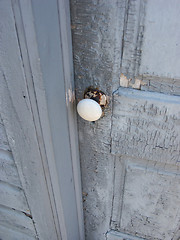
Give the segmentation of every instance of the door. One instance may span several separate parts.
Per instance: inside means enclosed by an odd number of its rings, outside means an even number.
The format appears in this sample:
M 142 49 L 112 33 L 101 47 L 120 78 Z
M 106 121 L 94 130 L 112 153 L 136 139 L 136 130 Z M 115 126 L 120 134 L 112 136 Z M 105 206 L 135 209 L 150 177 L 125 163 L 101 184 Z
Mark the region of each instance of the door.
M 83 98 L 84 90 L 90 86 L 97 87 L 110 97 L 109 106 L 105 109 L 103 117 L 94 123 L 78 119 L 81 165 L 82 175 L 86 239 L 91 240 L 133 240 L 137 239 L 158 240 L 180 240 L 180 173 L 179 169 L 180 159 L 180 60 L 180 29 L 179 19 L 180 11 L 180 1 L 131 0 L 107 1 L 77 1 L 71 0 L 71 9 L 76 90 L 78 100 Z
M 30 240 L 34 239 L 47 240 L 68 240 L 83 239 L 83 225 L 80 176 L 76 122 L 76 117 L 74 109 L 74 99 L 73 76 L 70 28 L 69 7 L 68 2 L 58 1 L 0 0 L 0 7 L 0 240 Z

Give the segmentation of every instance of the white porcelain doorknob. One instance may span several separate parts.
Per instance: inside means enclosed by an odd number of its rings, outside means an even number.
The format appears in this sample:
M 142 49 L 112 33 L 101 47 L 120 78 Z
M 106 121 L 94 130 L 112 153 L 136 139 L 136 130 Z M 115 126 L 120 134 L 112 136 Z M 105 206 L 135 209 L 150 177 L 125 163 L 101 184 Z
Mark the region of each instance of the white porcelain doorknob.
M 99 119 L 101 117 L 102 113 L 102 109 L 100 105 L 94 100 L 90 99 L 84 99 L 80 101 L 77 106 L 77 111 L 80 116 L 84 119 L 88 121 L 95 121 Z
M 91 87 L 89 87 L 85 90 L 84 95 L 84 99 L 79 102 L 77 106 L 77 111 L 80 116 L 84 119 L 88 121 L 95 121 L 99 119 L 104 114 L 103 110 L 104 110 L 108 103 L 108 96 L 106 96 L 104 92 L 103 92 L 97 88 Z

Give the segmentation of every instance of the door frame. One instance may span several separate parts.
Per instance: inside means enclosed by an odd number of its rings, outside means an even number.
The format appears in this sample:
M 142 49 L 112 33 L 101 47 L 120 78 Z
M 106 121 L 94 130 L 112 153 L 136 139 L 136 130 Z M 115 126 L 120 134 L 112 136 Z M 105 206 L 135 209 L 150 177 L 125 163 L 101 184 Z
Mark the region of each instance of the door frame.
M 56 232 L 53 238 L 66 240 L 71 239 L 84 240 L 84 229 L 80 169 L 77 126 L 76 119 L 72 51 L 69 2 L 65 0 L 54 0 L 50 2 L 47 0 L 33 1 L 25 0 L 16 0 L 12 2 L 12 10 L 14 17 L 17 41 L 19 51 L 18 55 L 22 62 L 21 67 L 24 74 L 19 80 L 18 84 L 12 84 L 6 75 L 3 72 L 4 80 L 4 89 L 2 88 L 2 116 L 7 132 L 8 139 L 13 153 L 25 194 L 31 210 L 32 216 L 35 216 L 35 226 L 40 239 L 49 239 L 50 230 L 46 226 L 50 226 L 50 221 Z M 53 47 L 55 38 L 59 52 L 59 57 L 53 61 L 61 59 L 61 75 L 56 75 L 56 81 L 52 76 L 51 83 L 56 88 L 58 83 L 63 91 L 65 95 L 59 95 L 59 99 L 49 91 L 50 87 L 45 79 L 47 72 L 42 72 L 46 67 L 46 61 L 42 57 L 42 50 L 43 35 L 41 36 L 42 27 L 49 42 L 49 47 Z M 58 27 L 59 38 L 56 40 L 57 35 L 53 35 L 48 26 L 43 24 L 44 17 L 48 16 L 49 12 L 48 5 L 51 4 L 57 7 L 57 18 L 48 19 Z M 59 143 L 63 143 L 65 136 L 55 132 L 56 127 L 58 128 L 58 124 L 64 125 L 64 132 L 68 140 L 68 146 L 64 148 L 63 155 L 63 168 L 59 167 L 59 159 L 56 154 Z M 52 121 L 51 110 L 55 101 L 60 101 L 62 108 L 57 108 L 57 115 L 61 114 L 65 115 L 64 122 Z M 42 182 L 44 188 L 37 198 L 32 185 L 35 182 Z M 68 204 L 74 206 L 72 217 L 67 210 Z M 74 189 L 71 193 L 71 199 L 64 199 L 69 189 Z M 40 4 L 45 11 L 39 19 L 37 8 L 41 13 Z M 28 130 L 32 128 L 35 141 L 32 140 Z M 24 88 L 23 99 L 16 95 L 21 93 L 21 88 Z M 48 74 L 53 76 L 55 68 L 51 67 Z M 29 116 L 26 121 L 23 121 L 26 111 Z M 60 177 L 64 175 L 66 184 L 61 181 Z M 49 206 L 48 211 L 44 210 L 45 206 Z M 42 174 L 37 174 L 38 170 L 41 170 Z M 7 92 L 11 93 L 8 100 Z M 68 174 L 72 173 L 71 180 Z M 49 219 L 48 212 L 52 214 Z M 34 168 L 29 169 L 34 163 Z M 43 168 L 37 170 L 40 165 Z M 73 219 L 77 219 L 77 221 L 72 222 Z M 30 147 L 34 152 L 29 151 Z M 62 81 L 57 82 L 57 78 Z M 38 152 L 38 157 L 34 154 Z M 68 159 L 67 163 L 64 158 Z M 53 126 L 54 122 L 57 126 Z M 28 129 L 27 133 L 24 129 Z M 67 203 L 65 208 L 65 200 Z M 19 129 L 18 133 L 15 132 Z

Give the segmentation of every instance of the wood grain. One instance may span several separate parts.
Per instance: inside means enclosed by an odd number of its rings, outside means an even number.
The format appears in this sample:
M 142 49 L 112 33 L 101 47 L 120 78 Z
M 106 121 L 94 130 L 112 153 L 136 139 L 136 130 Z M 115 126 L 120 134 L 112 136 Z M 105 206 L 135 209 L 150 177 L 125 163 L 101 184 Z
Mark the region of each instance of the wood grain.
M 125 185 L 131 186 L 126 177 L 126 162 L 130 159 L 134 166 L 141 164 L 146 169 L 153 169 L 158 176 L 165 173 L 175 179 L 179 172 L 179 143 L 180 139 L 179 132 L 179 97 L 170 95 L 179 95 L 179 78 L 177 65 L 179 61 L 178 54 L 179 50 L 177 38 L 177 29 L 168 29 L 174 33 L 169 36 L 166 27 L 160 29 L 161 22 L 169 27 L 177 18 L 173 18 L 173 12 L 177 14 L 179 7 L 176 8 L 177 1 L 171 6 L 171 10 L 165 7 L 164 1 L 148 1 L 144 0 L 126 1 L 77 1 L 71 0 L 71 10 L 73 41 L 75 76 L 77 103 L 83 96 L 84 91 L 88 86 L 98 87 L 110 96 L 110 103 L 103 117 L 95 123 L 86 122 L 78 118 L 79 135 L 84 207 L 86 236 L 87 240 L 98 239 L 147 239 L 164 239 L 164 235 L 168 240 L 172 235 L 175 240 L 179 238 L 179 230 L 174 228 L 172 232 L 166 230 L 166 226 L 162 223 L 172 215 L 164 216 L 159 204 L 160 217 L 157 221 L 159 232 L 154 226 L 154 232 L 150 237 L 147 228 L 153 230 L 151 223 L 143 230 L 139 230 L 140 219 L 135 220 L 137 235 L 135 230 L 128 234 L 128 228 L 120 229 L 120 225 L 126 225 L 126 211 L 122 212 L 124 199 L 128 201 L 129 193 Z M 147 173 L 147 181 L 144 188 L 150 189 L 151 178 Z M 169 177 L 159 177 L 158 181 L 163 185 Z M 108 233 L 110 229 L 121 231 L 112 236 Z M 120 82 L 120 74 L 124 74 L 125 83 Z M 135 91 L 128 90 L 119 86 L 140 89 Z M 134 199 L 141 200 L 135 194 L 138 183 L 134 188 Z M 169 205 L 171 200 L 175 202 L 179 196 L 178 192 L 173 200 L 169 198 Z M 133 201 L 125 209 L 133 209 Z M 178 213 L 178 209 L 173 211 L 173 219 Z M 163 7 L 163 13 L 160 18 L 158 13 Z M 133 182 L 133 172 L 129 177 Z M 153 183 L 156 186 L 152 192 L 160 185 Z M 145 181 L 146 175 L 140 180 Z M 170 61 L 171 65 L 164 67 Z M 144 199 L 144 204 L 150 203 Z M 170 49 L 177 49 L 171 53 Z M 136 215 L 136 211 L 129 219 Z M 178 229 L 177 218 L 175 224 Z M 172 40 L 172 45 L 167 43 Z M 173 54 L 173 58 L 168 58 Z M 146 223 L 143 219 L 141 223 Z M 148 66 L 151 71 L 148 72 Z M 151 37 L 151 29 L 153 34 Z M 123 234 L 124 230 L 127 234 Z
M 107 234 L 107 240 L 145 240 L 143 237 L 143 239 L 141 238 L 132 236 L 127 234 L 121 233 L 120 232 L 111 230 L 111 232 L 110 230 Z
M 33 240 L 37 239 L 37 238 L 30 236 L 28 236 L 28 235 L 12 229 L 10 229 L 4 226 L 0 226 L 0 238 L 3 240 L 11 240 L 9 239 L 18 240 Z
M 18 211 L 17 210 L 0 205 L 0 225 L 1 225 L 9 229 L 12 229 L 17 231 L 28 235 L 29 236 L 35 237 L 35 233 L 34 226 L 33 224 L 31 215 L 24 212 Z M 8 230 L 7 233 L 8 235 Z
M 141 91 L 120 88 L 114 96 L 112 126 L 112 153 L 115 154 L 124 155 L 152 160 L 159 162 L 167 162 L 177 164 L 179 164 L 179 143 L 180 139 L 179 132 L 179 97 L 171 96 L 167 96 L 163 94 L 153 93 L 149 92 L 145 93 Z
M 1 11 L 0 15 L 1 19 L 0 59 L 1 67 L 1 89 L 0 87 L 1 95 L 1 99 L 0 103 L 2 118 L 7 134 L 8 139 L 18 171 L 22 185 L 28 203 L 28 208 L 32 214 L 39 237 L 43 239 L 57 238 L 47 187 L 45 175 L 43 168 L 42 161 L 38 145 L 38 138 L 32 114 L 31 106 L 22 62 L 14 20 L 14 15 L 12 11 L 11 1 L 1 1 Z M 16 198 L 14 201 L 19 209 L 18 201 Z M 23 210 L 26 210 L 24 206 Z

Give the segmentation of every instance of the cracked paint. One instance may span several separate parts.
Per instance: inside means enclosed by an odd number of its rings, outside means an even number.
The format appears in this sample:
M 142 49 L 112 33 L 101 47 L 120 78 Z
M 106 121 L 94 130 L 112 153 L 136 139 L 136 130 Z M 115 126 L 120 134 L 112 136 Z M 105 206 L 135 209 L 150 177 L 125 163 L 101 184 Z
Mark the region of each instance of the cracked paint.
M 124 74 L 121 74 L 120 79 L 120 86 L 123 87 L 127 87 L 125 88 L 130 87 L 131 87 L 135 89 L 141 89 L 141 86 L 147 85 L 147 83 L 146 83 L 141 80 L 137 78 L 135 78 L 135 82 L 133 84 L 132 81 L 131 77 L 129 80 Z

